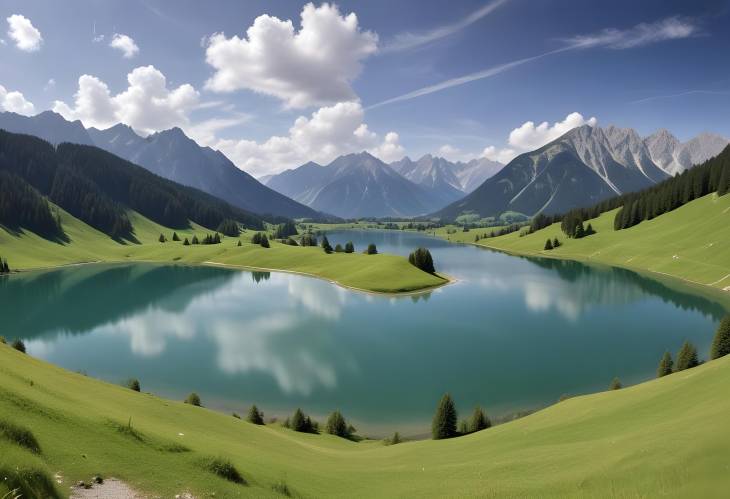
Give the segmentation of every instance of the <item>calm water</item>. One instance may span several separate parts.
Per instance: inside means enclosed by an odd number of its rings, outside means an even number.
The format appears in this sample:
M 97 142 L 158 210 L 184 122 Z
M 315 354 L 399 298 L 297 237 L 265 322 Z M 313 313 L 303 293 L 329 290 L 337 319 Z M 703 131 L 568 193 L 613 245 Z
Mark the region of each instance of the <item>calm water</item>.
M 420 245 L 430 246 L 438 269 L 458 278 L 459 282 L 425 295 L 393 298 L 348 291 L 320 280 L 278 273 L 254 273 L 202 267 L 137 265 L 86 266 L 0 278 L 0 293 L 5 337 L 24 337 L 29 353 L 67 368 L 114 382 L 137 376 L 144 390 L 180 400 L 190 391 L 198 392 L 208 407 L 241 412 L 254 402 L 269 416 L 285 416 L 298 406 L 320 418 L 337 407 L 365 433 L 378 436 L 397 430 L 411 435 L 426 432 L 439 395 L 450 390 L 464 416 L 478 403 L 494 416 L 553 403 L 564 393 L 576 394 L 605 389 L 615 375 L 628 384 L 651 378 L 664 349 L 675 352 L 686 338 L 696 343 L 705 358 L 717 323 L 725 311 L 707 299 L 669 289 L 660 283 L 623 270 L 588 267 L 577 263 L 513 257 L 472 247 L 453 245 L 414 233 L 386 232 L 330 232 L 331 244 L 353 240 L 359 250 L 372 240 L 380 250 L 405 254 Z

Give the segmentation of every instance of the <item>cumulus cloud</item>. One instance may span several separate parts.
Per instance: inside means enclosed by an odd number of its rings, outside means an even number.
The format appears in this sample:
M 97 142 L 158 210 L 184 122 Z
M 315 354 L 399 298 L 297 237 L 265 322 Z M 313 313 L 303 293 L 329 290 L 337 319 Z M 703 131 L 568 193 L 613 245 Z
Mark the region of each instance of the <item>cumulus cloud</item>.
M 139 53 L 139 48 L 133 39 L 127 35 L 123 34 L 115 33 L 109 45 L 111 47 L 121 51 L 124 58 L 132 58 Z
M 528 121 L 510 132 L 508 140 L 509 148 L 498 148 L 494 146 L 486 147 L 483 152 L 483 157 L 506 164 L 519 154 L 537 149 L 559 137 L 574 128 L 585 125 L 595 126 L 597 122 L 596 118 L 585 119 L 582 114 L 573 111 L 562 121 L 556 122 L 551 125 L 546 121 L 537 125 L 532 121 Z
M 29 116 L 35 114 L 35 108 L 33 104 L 27 100 L 21 92 L 15 91 L 8 92 L 4 86 L 0 85 L 0 110 L 18 113 L 19 114 Z
M 43 41 L 41 33 L 37 28 L 35 28 L 30 20 L 22 15 L 14 14 L 6 19 L 9 26 L 8 35 L 15 43 L 18 49 L 29 52 L 38 51 Z
M 342 102 L 328 107 L 323 107 L 312 113 L 310 117 L 302 116 L 296 119 L 287 136 L 273 136 L 263 142 L 223 139 L 211 145 L 224 153 L 241 168 L 256 176 L 273 173 L 311 161 L 326 164 L 342 154 L 366 150 L 386 161 L 401 158 L 404 153 L 397 133 L 389 132 L 381 142 L 376 133 L 370 130 L 364 120 L 364 110 L 358 102 Z
M 569 45 L 578 48 L 606 47 L 613 49 L 627 49 L 659 42 L 686 38 L 697 35 L 700 28 L 690 20 L 674 16 L 651 23 L 641 23 L 631 28 L 622 30 L 614 28 L 608 28 L 592 34 L 576 36 L 565 40 Z
M 215 69 L 215 73 L 206 83 L 206 88 L 219 92 L 229 92 L 241 89 L 246 89 L 280 98 L 289 108 L 301 108 L 311 106 L 323 106 L 356 99 L 351 83 L 361 71 L 362 61 L 377 50 L 377 34 L 359 29 L 357 16 L 353 13 L 343 16 L 336 5 L 325 3 L 318 7 L 309 2 L 301 11 L 301 29 L 297 32 L 291 20 L 284 21 L 269 15 L 259 16 L 247 30 L 245 36 L 228 38 L 222 33 L 213 34 L 207 39 L 206 60 Z
M 188 113 L 198 106 L 199 94 L 190 84 L 184 84 L 172 89 L 168 88 L 165 75 L 151 65 L 136 68 L 126 76 L 129 85 L 126 90 L 113 96 L 106 83 L 94 76 L 82 75 L 79 79 L 79 88 L 74 97 L 74 104 L 70 106 L 62 101 L 55 101 L 53 110 L 70 120 L 80 119 L 86 126 L 105 128 L 120 122 L 127 124 L 140 133 L 147 134 L 177 126 L 186 127 L 189 123 Z

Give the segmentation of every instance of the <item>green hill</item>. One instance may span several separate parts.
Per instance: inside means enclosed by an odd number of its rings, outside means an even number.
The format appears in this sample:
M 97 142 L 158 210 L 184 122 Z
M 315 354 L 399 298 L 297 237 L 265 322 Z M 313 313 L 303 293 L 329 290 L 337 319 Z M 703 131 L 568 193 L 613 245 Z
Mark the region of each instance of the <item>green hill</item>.
M 465 437 L 443 441 L 417 441 L 388 446 L 376 441 L 354 442 L 326 435 L 300 434 L 273 424 L 262 427 L 219 413 L 119 387 L 60 369 L 0 344 L 0 476 L 9 477 L 0 484 L 0 497 L 23 476 L 31 489 L 47 482 L 65 496 L 70 485 L 97 475 L 122 479 L 143 492 L 169 497 L 186 492 L 203 497 L 282 497 L 272 487 L 284 483 L 295 497 L 708 497 L 722 497 L 730 484 L 727 465 L 730 437 L 727 422 L 730 405 L 726 387 L 730 386 L 730 357 L 632 387 L 569 399 L 530 416 Z M 230 460 L 248 484 L 234 484 L 214 475 L 205 467 L 215 456 Z M 31 430 L 41 451 L 36 454 L 14 443 L 3 430 L 9 422 Z M 62 483 L 54 485 L 54 474 Z

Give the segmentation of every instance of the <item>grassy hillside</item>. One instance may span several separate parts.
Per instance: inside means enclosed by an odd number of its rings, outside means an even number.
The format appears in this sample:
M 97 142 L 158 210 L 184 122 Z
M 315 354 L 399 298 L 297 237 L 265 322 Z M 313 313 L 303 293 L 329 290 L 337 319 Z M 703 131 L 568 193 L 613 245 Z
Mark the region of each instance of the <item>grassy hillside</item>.
M 597 233 L 583 239 L 568 239 L 561 230 L 559 222 L 533 234 L 521 237 L 516 233 L 480 241 L 481 245 L 518 254 L 555 257 L 607 264 L 679 278 L 694 284 L 726 291 L 730 290 L 730 204 L 730 195 L 719 197 L 715 194 L 710 194 L 663 215 L 630 228 L 618 231 L 613 230 L 614 211 L 607 212 L 590 222 Z M 556 237 L 564 244 L 560 248 L 548 251 L 543 250 L 547 238 Z
M 570 399 L 527 417 L 465 437 L 444 441 L 415 441 L 388 447 L 374 440 L 357 443 L 325 435 L 299 434 L 272 424 L 262 428 L 219 413 L 115 386 L 57 368 L 0 345 L 0 426 L 11 421 L 31 430 L 41 449 L 36 455 L 0 435 L 0 475 L 10 479 L 0 483 L 0 497 L 18 475 L 40 477 L 62 476 L 58 490 L 67 495 L 69 485 L 97 474 L 123 479 L 141 491 L 170 497 L 187 491 L 202 497 L 281 497 L 272 487 L 283 481 L 296 497 L 657 497 L 721 497 L 730 485 L 727 465 L 730 437 L 727 422 L 730 404 L 726 389 L 730 386 L 730 357 L 633 387 Z M 205 466 L 213 456 L 230 459 L 249 484 L 233 484 L 208 472 Z
M 19 270 L 35 269 L 67 264 L 94 262 L 119 262 L 142 261 L 220 264 L 304 273 L 327 279 L 349 287 L 378 292 L 406 292 L 437 286 L 447 282 L 440 277 L 428 274 L 409 264 L 404 257 L 392 255 L 365 255 L 359 252 L 365 248 L 355 248 L 358 252 L 353 254 L 335 253 L 326 255 L 321 248 L 293 247 L 272 242 L 269 250 L 249 243 L 252 231 L 242 233 L 240 238 L 224 238 L 221 244 L 183 246 L 181 242 L 171 242 L 172 231 L 134 212 L 128 213 L 135 230 L 134 236 L 140 242 L 120 244 L 60 209 L 63 228 L 71 242 L 61 244 L 44 239 L 30 232 L 16 234 L 0 228 L 0 256 L 8 260 L 12 269 Z M 190 230 L 176 231 L 181 239 L 190 238 L 196 233 L 199 239 L 212 231 L 193 224 Z M 160 233 L 164 233 L 169 242 L 158 243 Z M 239 239 L 244 242 L 241 248 L 237 246 Z

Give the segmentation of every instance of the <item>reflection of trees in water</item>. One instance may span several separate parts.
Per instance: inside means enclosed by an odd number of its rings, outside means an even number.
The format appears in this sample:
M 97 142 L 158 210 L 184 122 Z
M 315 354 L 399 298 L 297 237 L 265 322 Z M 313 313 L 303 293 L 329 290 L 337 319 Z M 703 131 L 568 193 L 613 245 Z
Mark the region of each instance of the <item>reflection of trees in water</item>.
M 251 273 L 252 280 L 256 283 L 260 283 L 262 281 L 268 281 L 271 276 L 271 272 L 253 271 Z
M 149 307 L 154 306 L 173 312 L 182 310 L 195 297 L 221 286 L 235 275 L 233 271 L 208 267 L 133 265 L 106 266 L 88 265 L 47 272 L 31 273 L 0 280 L 0 302 L 5 310 L 12 312 L 3 315 L 4 334 L 9 337 L 36 338 L 45 332 L 61 330 L 72 333 L 82 333 L 107 322 L 121 320 Z
M 519 257 L 542 268 L 554 271 L 562 279 L 572 284 L 586 301 L 600 303 L 629 303 L 647 295 L 658 297 L 665 303 L 671 304 L 684 310 L 697 311 L 716 320 L 720 320 L 727 313 L 721 305 L 698 295 L 675 290 L 663 283 L 627 269 L 609 266 L 603 267 L 592 267 L 576 261 L 528 257 Z
M 430 298 L 432 293 L 430 292 L 425 292 L 423 293 L 419 293 L 411 295 L 410 297 L 413 303 L 416 303 L 422 300 L 426 303 Z

